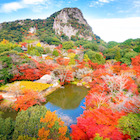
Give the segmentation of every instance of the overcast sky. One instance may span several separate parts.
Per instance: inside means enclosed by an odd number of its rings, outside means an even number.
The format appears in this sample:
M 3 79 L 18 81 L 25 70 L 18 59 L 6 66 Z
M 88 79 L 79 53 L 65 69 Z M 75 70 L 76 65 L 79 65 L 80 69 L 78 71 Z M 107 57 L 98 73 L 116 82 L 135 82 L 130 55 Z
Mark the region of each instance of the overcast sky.
M 55 12 L 60 10 L 66 7 L 75 7 L 79 8 L 82 12 L 85 18 L 92 28 L 94 33 L 102 38 L 106 42 L 110 41 L 114 41 L 121 42 L 127 39 L 132 38 L 140 38 L 140 0 L 0 0 L 0 23 L 7 21 L 13 21 L 19 19 L 26 19 L 28 18 L 32 19 L 36 19 L 40 18 L 43 19 L 48 17 Z

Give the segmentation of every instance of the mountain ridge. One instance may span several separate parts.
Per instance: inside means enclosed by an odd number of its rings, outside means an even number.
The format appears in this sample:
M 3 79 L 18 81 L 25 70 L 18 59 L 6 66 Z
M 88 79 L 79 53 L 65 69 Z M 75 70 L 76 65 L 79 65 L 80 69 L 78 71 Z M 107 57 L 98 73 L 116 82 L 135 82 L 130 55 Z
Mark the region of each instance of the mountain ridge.
M 35 31 L 36 36 L 40 39 L 47 36 L 52 37 L 56 37 L 60 40 L 62 41 L 73 40 L 78 40 L 82 38 L 88 40 L 92 40 L 93 38 L 96 42 L 100 40 L 100 37 L 95 35 L 92 30 L 92 29 L 84 18 L 82 13 L 80 9 L 76 8 L 65 8 L 61 10 L 54 13 L 49 17 L 45 19 L 36 19 L 30 20 L 32 19 L 17 20 L 8 22 L 4 22 L 0 24 L 0 41 L 4 39 L 6 39 L 10 41 L 14 41 L 18 42 L 22 41 L 23 37 L 28 35 L 31 33 L 29 32 L 31 28 L 36 28 L 36 33 Z M 64 19 L 64 14 L 65 16 L 65 22 Z M 58 22 L 59 19 L 59 24 Z

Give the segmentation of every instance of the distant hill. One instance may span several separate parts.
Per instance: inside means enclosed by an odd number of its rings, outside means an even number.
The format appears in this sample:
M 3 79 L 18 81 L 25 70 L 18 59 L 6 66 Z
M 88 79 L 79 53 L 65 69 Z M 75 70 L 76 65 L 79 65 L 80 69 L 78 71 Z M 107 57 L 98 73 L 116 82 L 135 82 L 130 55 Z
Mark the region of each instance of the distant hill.
M 48 37 L 55 37 L 59 39 L 60 41 L 64 41 L 71 40 L 76 41 L 82 38 L 88 40 L 92 40 L 96 42 L 100 42 L 100 37 L 96 35 L 93 33 L 91 28 L 87 22 L 84 18 L 82 12 L 77 8 L 65 8 L 61 10 L 57 12 L 56 12 L 49 17 L 43 20 L 42 19 L 30 20 L 32 19 L 18 20 L 11 22 L 5 22 L 0 24 L 0 41 L 4 39 L 6 39 L 10 41 L 14 41 L 18 42 L 22 41 L 23 37 L 34 35 L 38 37 L 41 41 L 45 41 L 45 38 Z

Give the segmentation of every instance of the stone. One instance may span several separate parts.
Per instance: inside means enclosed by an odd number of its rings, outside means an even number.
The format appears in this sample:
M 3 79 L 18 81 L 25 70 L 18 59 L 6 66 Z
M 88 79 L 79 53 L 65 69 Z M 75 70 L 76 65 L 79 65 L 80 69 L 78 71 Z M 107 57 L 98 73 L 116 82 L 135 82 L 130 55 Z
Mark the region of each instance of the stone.
M 77 86 L 82 86 L 82 83 L 77 83 Z
M 35 82 L 40 83 L 48 83 L 48 84 L 52 83 L 53 79 L 52 81 L 52 76 L 47 74 L 43 76 L 40 78 L 40 79 L 35 81 Z
M 82 78 L 81 82 L 82 80 L 82 83 L 85 82 L 87 83 L 92 82 L 92 78 L 89 76 L 85 76 L 87 77 Z

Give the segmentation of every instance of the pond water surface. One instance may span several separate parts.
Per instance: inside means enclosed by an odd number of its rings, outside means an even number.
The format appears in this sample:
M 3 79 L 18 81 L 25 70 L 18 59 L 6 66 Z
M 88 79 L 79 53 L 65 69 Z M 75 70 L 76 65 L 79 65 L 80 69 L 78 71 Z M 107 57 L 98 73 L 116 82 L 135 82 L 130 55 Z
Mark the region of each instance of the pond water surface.
M 76 123 L 76 118 L 80 116 L 80 114 L 82 114 L 84 109 L 80 106 L 86 106 L 84 105 L 85 99 L 86 94 L 87 96 L 88 90 L 88 89 L 84 87 L 79 87 L 75 85 L 66 85 L 62 88 L 60 88 L 55 91 L 46 97 L 46 103 L 42 104 L 46 106 L 46 108 L 51 110 L 52 111 L 56 111 L 56 114 L 65 122 L 65 126 L 66 124 L 70 129 L 70 125 Z M 17 112 L 13 112 L 7 111 L 2 115 L 4 119 L 5 118 L 10 117 L 14 119 L 16 118 Z
M 87 96 L 88 90 L 88 89 L 84 87 L 79 87 L 75 85 L 65 85 L 64 88 L 60 88 L 55 91 L 46 98 L 47 101 L 45 105 L 47 109 L 50 109 L 52 111 L 56 111 L 56 113 L 65 123 L 68 127 L 72 124 L 75 124 L 76 122 L 76 118 L 82 114 L 84 109 L 80 106 L 86 106 L 84 105 L 85 99 L 86 94 Z

